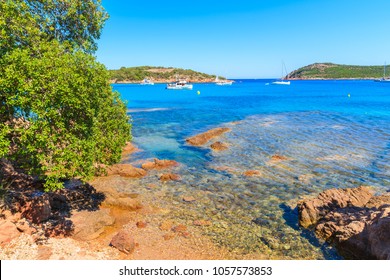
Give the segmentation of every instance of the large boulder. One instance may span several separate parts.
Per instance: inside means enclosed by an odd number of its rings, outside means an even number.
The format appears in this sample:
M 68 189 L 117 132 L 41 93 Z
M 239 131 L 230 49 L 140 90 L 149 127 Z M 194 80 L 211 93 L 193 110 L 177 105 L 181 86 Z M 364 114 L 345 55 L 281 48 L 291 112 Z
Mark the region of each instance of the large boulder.
M 223 134 L 232 130 L 230 128 L 222 127 L 220 128 L 218 128 L 212 129 L 203 133 L 187 138 L 186 141 L 189 144 L 195 146 L 201 146 L 205 144 L 212 139 L 222 135 Z
M 300 225 L 306 228 L 312 225 L 315 225 L 320 218 L 324 217 L 327 213 L 336 208 L 342 208 L 354 206 L 361 207 L 368 203 L 371 198 L 373 194 L 370 188 L 362 186 L 357 188 L 341 189 L 333 189 L 327 190 L 319 194 L 317 198 L 305 200 L 298 202 L 299 220 Z
M 314 226 L 316 236 L 333 244 L 344 257 L 351 259 L 390 259 L 390 194 L 386 194 L 379 196 L 373 196 L 369 188 L 365 187 L 361 187 L 354 189 L 350 189 L 338 190 L 334 189 L 323 192 L 317 198 L 303 201 L 298 204 L 299 218 L 299 224 L 305 227 L 310 226 Z

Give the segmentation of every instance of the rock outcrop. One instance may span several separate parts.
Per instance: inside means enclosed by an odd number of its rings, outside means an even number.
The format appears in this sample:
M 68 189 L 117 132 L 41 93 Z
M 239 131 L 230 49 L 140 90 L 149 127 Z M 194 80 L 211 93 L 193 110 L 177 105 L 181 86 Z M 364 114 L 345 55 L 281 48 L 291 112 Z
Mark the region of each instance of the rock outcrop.
M 353 189 L 333 189 L 327 190 L 319 194 L 318 197 L 310 200 L 305 200 L 298 203 L 299 219 L 300 225 L 306 228 L 317 223 L 319 219 L 325 216 L 329 212 L 334 209 L 340 208 L 351 207 L 361 207 L 368 203 L 373 195 L 369 187 L 360 187 Z
M 315 231 L 316 236 L 333 244 L 344 257 L 352 259 L 385 259 L 390 260 L 390 192 L 380 196 L 373 196 L 369 187 L 360 187 L 352 189 L 333 189 L 325 191 L 316 198 L 302 201 L 298 203 L 299 221 L 300 225 L 304 227 L 313 227 Z
M 107 168 L 107 174 L 108 176 L 113 175 L 118 175 L 123 177 L 134 178 L 141 178 L 147 175 L 147 173 L 144 169 L 138 168 L 135 167 L 130 164 L 115 164 Z
M 212 139 L 222 135 L 223 134 L 232 130 L 230 128 L 222 127 L 220 128 L 215 128 L 205 132 L 191 137 L 186 139 L 186 142 L 191 145 L 196 146 L 201 146 L 205 144 Z

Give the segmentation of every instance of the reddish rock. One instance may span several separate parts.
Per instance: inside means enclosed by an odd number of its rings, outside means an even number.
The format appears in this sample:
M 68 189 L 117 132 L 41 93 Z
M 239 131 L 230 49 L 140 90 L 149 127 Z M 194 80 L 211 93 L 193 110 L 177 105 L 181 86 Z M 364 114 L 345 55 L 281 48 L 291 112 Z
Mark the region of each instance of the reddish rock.
M 196 226 L 210 226 L 212 224 L 211 221 L 205 220 L 196 220 L 192 223 Z
M 125 146 L 122 151 L 122 157 L 127 157 L 136 152 L 137 150 L 138 152 L 138 148 L 131 143 L 132 142 L 127 142 Z
M 262 175 L 262 173 L 260 171 L 256 170 L 247 170 L 249 171 L 245 171 L 243 174 L 244 176 L 251 177 L 261 177 Z
M 107 174 L 108 176 L 113 175 L 119 175 L 123 177 L 136 178 L 141 178 L 147 175 L 147 173 L 144 169 L 138 168 L 135 167 L 130 164 L 115 164 L 107 168 Z
M 152 162 L 145 162 L 142 166 L 143 169 L 148 170 L 156 169 L 158 170 L 165 169 L 178 166 L 179 164 L 179 163 L 173 160 L 164 160 L 154 159 L 154 161 Z
M 208 131 L 194 136 L 186 139 L 186 142 L 191 145 L 196 146 L 201 146 L 205 144 L 212 139 L 218 137 L 227 132 L 231 131 L 231 129 L 230 128 L 222 127 L 220 128 L 218 128 L 212 129 Z
M 169 220 L 165 221 L 164 221 L 160 224 L 159 229 L 165 231 L 170 230 L 172 228 L 173 224 L 173 222 Z
M 342 189 L 331 189 L 320 193 L 318 197 L 313 199 L 301 201 L 298 204 L 299 217 L 299 221 L 300 225 L 306 228 L 314 224 L 316 224 L 319 219 L 324 216 L 334 208 L 343 208 L 352 206 L 361 207 L 365 205 L 370 199 L 372 195 L 370 188 L 362 186 L 358 188 Z
M 190 238 L 192 236 L 189 232 L 185 231 L 181 232 L 179 232 L 179 235 L 186 238 Z
M 21 219 L 15 224 L 17 228 L 19 231 L 30 235 L 37 232 L 37 230 L 33 227 L 30 224 L 26 219 Z
M 183 199 L 184 202 L 192 202 L 197 200 L 192 196 L 184 196 Z
M 74 227 L 74 232 L 73 237 L 79 240 L 86 241 L 95 239 L 101 235 L 104 231 L 106 227 L 114 224 L 115 218 L 110 215 L 110 209 L 102 209 L 97 211 L 86 211 L 88 210 L 78 212 L 74 212 L 70 219 L 73 223 Z
M 172 228 L 172 231 L 177 232 L 183 232 L 187 231 L 187 226 L 181 224 Z
M 25 203 L 21 210 L 22 217 L 23 217 L 32 222 L 37 224 L 45 221 L 48 220 L 51 215 L 51 208 L 50 201 L 48 195 L 44 195 L 38 196 L 33 198 Z
M 225 143 L 218 141 L 214 143 L 209 146 L 215 151 L 220 152 L 218 151 L 223 151 L 228 149 L 228 145 Z
M 354 189 L 336 190 L 334 189 L 323 192 L 317 198 L 301 203 L 298 207 L 301 225 L 315 225 L 315 234 L 320 238 L 334 244 L 340 253 L 347 259 L 385 259 L 390 260 L 390 213 L 389 194 L 373 197 L 368 187 L 361 187 Z
M 175 234 L 169 233 L 164 235 L 163 236 L 164 240 L 166 240 L 166 241 L 174 238 L 175 236 Z
M 270 160 L 266 163 L 270 165 L 271 165 L 279 163 L 285 161 L 289 160 L 291 159 L 287 157 L 282 155 L 276 154 L 274 155 L 272 155 Z
M 162 174 L 159 179 L 162 181 L 177 181 L 181 179 L 179 175 L 170 173 L 164 173 L 166 174 Z
M 3 244 L 9 243 L 12 239 L 16 238 L 21 234 L 18 230 L 15 224 L 7 220 L 0 220 L 0 246 L 5 245 Z
M 132 236 L 129 231 L 121 230 L 113 237 L 110 243 L 110 245 L 122 252 L 129 254 L 133 252 L 135 247 L 135 242 Z
M 137 228 L 146 228 L 147 227 L 147 223 L 143 221 L 138 221 L 136 224 Z

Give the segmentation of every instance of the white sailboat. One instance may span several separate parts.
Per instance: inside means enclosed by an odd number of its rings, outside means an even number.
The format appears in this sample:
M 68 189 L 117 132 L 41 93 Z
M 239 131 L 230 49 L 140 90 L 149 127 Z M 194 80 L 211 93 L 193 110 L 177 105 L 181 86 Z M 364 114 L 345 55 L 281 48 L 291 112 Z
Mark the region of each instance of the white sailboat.
M 286 76 L 288 79 L 288 74 L 284 63 L 282 63 L 282 78 L 279 80 L 275 81 L 270 84 L 275 85 L 290 85 L 290 80 L 289 82 L 286 78 L 285 80 Z M 284 74 L 285 72 L 285 76 Z
M 390 82 L 390 78 L 386 78 L 386 63 L 385 61 L 384 66 L 383 78 L 377 79 L 373 81 L 377 82 Z

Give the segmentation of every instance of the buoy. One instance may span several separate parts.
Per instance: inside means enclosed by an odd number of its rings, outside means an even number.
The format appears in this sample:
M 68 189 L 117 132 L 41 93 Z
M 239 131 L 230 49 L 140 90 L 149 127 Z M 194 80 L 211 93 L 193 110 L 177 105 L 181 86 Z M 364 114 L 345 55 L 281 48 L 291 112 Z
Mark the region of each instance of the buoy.
M 348 96 L 350 99 L 351 96 L 348 92 Z
M 200 93 L 200 91 L 197 91 L 198 96 Z

